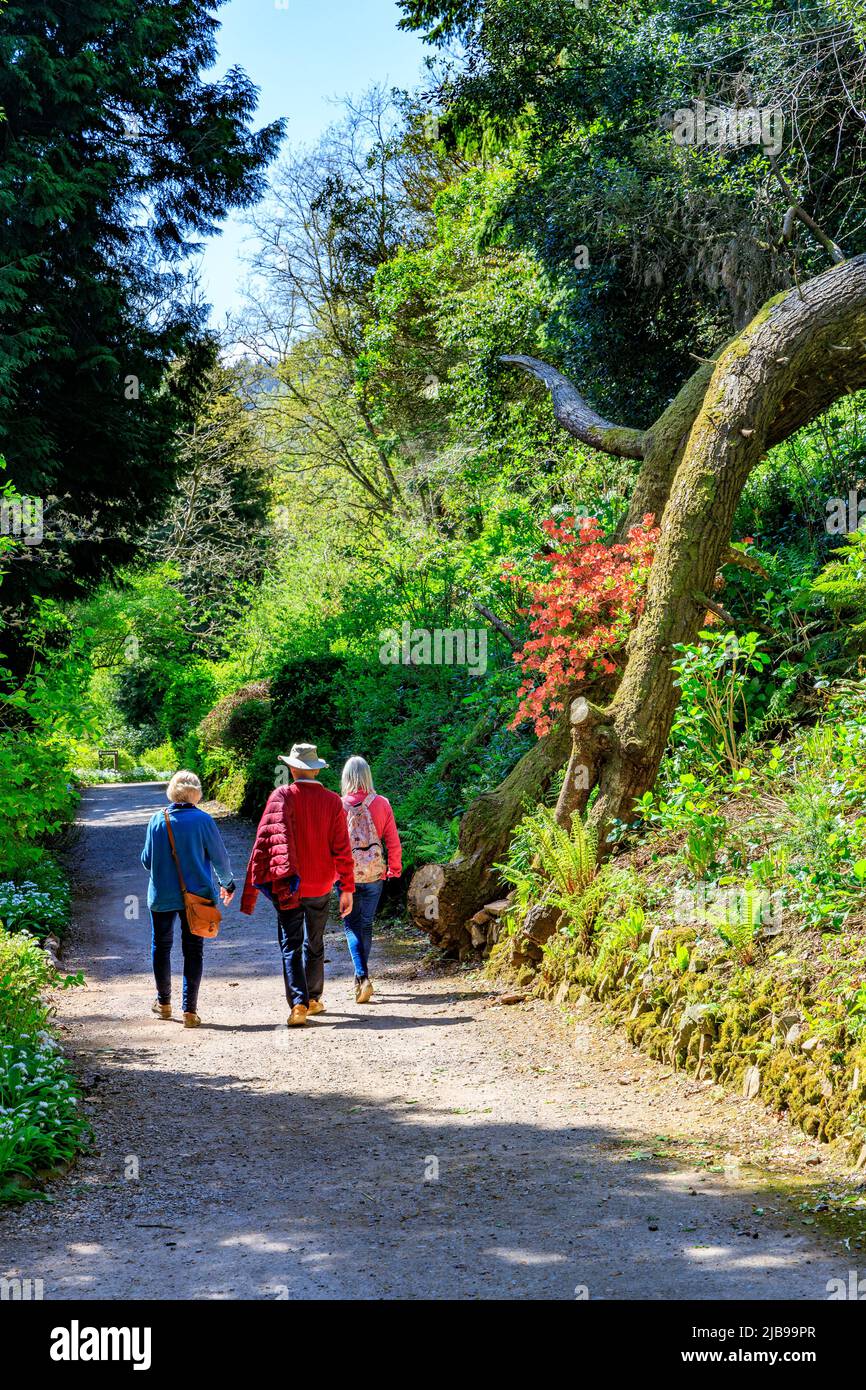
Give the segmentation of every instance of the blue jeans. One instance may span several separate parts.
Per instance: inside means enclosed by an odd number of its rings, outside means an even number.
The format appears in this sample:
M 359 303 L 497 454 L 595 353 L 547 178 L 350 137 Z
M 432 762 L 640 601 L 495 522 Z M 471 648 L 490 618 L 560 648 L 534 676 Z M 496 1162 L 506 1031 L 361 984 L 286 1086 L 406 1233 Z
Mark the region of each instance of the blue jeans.
M 366 978 L 368 974 L 368 962 L 372 944 L 373 930 L 373 923 L 380 901 L 384 885 L 384 879 L 375 882 L 363 884 L 356 884 L 352 912 L 343 921 L 348 944 L 354 967 L 356 978 Z
M 185 911 L 151 912 L 153 930 L 152 943 L 152 959 L 158 999 L 161 1004 L 170 1004 L 172 992 L 171 956 L 174 935 L 174 920 L 179 915 L 181 923 L 181 938 L 184 970 L 183 979 L 183 1011 L 195 1013 L 197 1008 L 198 994 L 203 972 L 203 956 L 204 938 L 195 936 L 189 931 Z

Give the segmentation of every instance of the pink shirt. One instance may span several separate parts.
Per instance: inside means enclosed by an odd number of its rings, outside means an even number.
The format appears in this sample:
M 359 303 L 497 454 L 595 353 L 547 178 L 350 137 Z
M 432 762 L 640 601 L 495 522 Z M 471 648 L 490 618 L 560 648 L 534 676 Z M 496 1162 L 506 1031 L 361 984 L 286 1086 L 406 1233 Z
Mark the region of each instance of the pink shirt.
M 383 878 L 399 878 L 402 873 L 402 849 L 392 808 L 387 798 L 376 793 L 369 809 L 377 832 L 383 844 L 387 860 L 387 871 Z M 343 800 L 354 806 L 360 805 L 369 793 L 361 791 L 346 796 Z

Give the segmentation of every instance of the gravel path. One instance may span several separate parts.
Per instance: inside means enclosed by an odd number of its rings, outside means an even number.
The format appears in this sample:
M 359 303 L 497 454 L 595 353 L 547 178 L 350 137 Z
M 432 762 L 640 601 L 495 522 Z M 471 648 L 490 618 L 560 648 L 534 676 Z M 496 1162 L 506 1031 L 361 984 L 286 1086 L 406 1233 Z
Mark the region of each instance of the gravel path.
M 814 1146 L 763 1111 L 653 1063 L 590 1020 L 567 1027 L 549 1004 L 489 1007 L 497 991 L 479 975 L 431 973 L 419 964 L 424 947 L 410 937 L 388 936 L 375 945 L 376 1004 L 356 1007 L 342 931 L 328 936 L 327 1014 L 289 1034 L 272 911 L 261 899 L 254 920 L 240 918 L 236 898 L 217 943 L 208 943 L 200 1009 L 206 1026 L 194 1032 L 152 1018 L 145 875 L 137 865 L 145 823 L 164 795 L 160 786 L 94 788 L 82 804 L 81 892 L 65 965 L 86 972 L 88 987 L 60 996 L 61 1034 L 86 1082 L 97 1149 L 54 1189 L 52 1204 L 35 1203 L 0 1215 L 0 1273 L 43 1279 L 45 1298 L 310 1298 L 609 1299 L 826 1298 L 827 1279 L 846 1276 L 851 1257 L 827 1248 L 756 1195 L 758 1180 L 723 1172 L 725 1150 L 799 1170 L 820 1157 Z M 253 832 L 246 823 L 227 816 L 222 823 L 237 874 L 242 874 Z

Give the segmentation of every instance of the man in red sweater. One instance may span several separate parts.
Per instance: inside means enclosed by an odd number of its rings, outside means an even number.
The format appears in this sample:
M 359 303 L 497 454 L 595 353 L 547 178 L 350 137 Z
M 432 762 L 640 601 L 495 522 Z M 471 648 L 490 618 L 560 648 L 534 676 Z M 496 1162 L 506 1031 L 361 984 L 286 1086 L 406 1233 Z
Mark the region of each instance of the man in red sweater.
M 302 1026 L 309 1017 L 324 1012 L 322 997 L 324 985 L 324 935 L 328 917 L 330 895 L 336 880 L 340 879 L 340 916 L 351 914 L 355 887 L 354 866 L 345 812 L 340 797 L 317 782 L 320 770 L 329 765 L 318 757 L 315 745 L 296 744 L 289 755 L 278 759 L 289 768 L 293 782 L 288 794 L 292 802 L 295 842 L 300 880 L 298 905 L 278 910 L 278 932 L 287 997 L 291 1010 L 289 1026 Z

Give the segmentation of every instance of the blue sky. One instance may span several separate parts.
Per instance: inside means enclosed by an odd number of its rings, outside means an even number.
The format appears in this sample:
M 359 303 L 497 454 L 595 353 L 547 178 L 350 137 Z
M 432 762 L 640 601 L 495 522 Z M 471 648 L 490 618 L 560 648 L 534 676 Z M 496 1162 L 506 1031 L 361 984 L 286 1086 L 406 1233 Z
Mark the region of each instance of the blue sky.
M 424 46 L 418 36 L 397 30 L 400 13 L 396 0 L 231 0 L 217 12 L 222 25 L 219 37 L 220 56 L 214 72 L 220 74 L 235 64 L 243 68 L 260 90 L 257 126 L 281 116 L 289 118 L 285 144 L 310 144 L 338 115 L 333 100 L 362 91 L 373 82 L 412 89 L 423 77 Z M 222 234 L 208 244 L 201 262 L 202 291 L 213 306 L 212 318 L 217 325 L 242 302 L 240 289 L 246 274 L 242 261 L 247 234 L 238 216 L 231 217 Z

